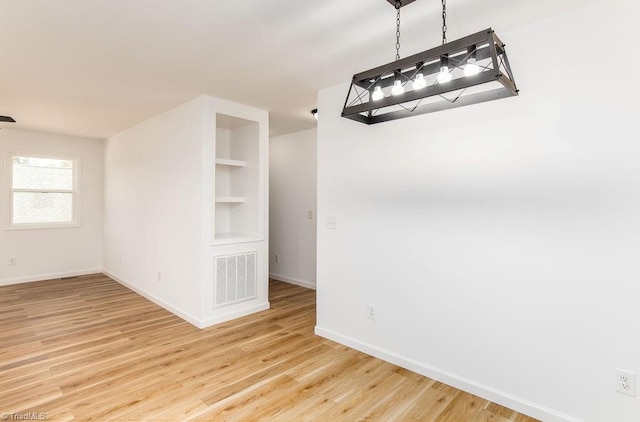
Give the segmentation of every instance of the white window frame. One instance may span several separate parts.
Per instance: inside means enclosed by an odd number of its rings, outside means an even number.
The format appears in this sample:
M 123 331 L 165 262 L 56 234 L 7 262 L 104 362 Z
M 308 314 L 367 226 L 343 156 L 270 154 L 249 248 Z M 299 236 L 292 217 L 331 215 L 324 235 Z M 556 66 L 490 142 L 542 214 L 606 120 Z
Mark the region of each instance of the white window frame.
M 6 212 L 7 218 L 5 230 L 55 229 L 64 228 L 74 228 L 81 227 L 80 211 L 81 209 L 80 205 L 81 201 L 80 190 L 81 158 L 79 155 L 67 154 L 44 153 L 33 151 L 12 151 L 7 153 L 6 170 L 6 201 L 7 207 Z M 72 190 L 38 189 L 13 189 L 13 158 L 17 156 L 24 157 L 30 157 L 46 159 L 69 160 L 73 162 L 73 183 Z M 72 222 L 23 223 L 13 223 L 13 202 L 14 192 L 36 192 L 59 193 L 72 193 Z

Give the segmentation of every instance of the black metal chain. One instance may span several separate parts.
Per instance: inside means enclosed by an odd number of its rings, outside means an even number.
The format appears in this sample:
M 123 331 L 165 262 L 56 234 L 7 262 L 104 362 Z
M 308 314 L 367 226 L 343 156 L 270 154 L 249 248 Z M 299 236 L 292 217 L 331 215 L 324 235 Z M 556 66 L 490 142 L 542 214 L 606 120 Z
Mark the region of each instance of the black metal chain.
M 396 35 L 396 60 L 400 60 L 400 9 L 402 5 L 401 1 L 400 0 L 396 0 L 395 5 L 395 7 L 397 11 L 397 17 L 396 22 L 397 26 Z
M 442 0 L 442 44 L 446 44 L 447 40 L 446 35 L 447 30 L 446 19 L 447 15 L 446 6 L 446 0 Z

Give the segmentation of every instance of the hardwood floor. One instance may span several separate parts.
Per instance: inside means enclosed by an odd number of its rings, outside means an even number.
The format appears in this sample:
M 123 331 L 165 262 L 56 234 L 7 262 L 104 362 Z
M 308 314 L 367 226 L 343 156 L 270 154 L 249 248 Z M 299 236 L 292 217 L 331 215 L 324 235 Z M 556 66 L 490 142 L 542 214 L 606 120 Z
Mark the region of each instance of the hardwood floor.
M 202 330 L 196 328 L 103 275 L 98 275 L 0 287 L 0 414 L 33 413 L 51 420 L 170 421 L 199 420 L 340 421 L 377 420 L 530 422 L 534 419 L 314 335 L 315 315 L 315 291 L 274 281 L 270 283 L 271 310 Z

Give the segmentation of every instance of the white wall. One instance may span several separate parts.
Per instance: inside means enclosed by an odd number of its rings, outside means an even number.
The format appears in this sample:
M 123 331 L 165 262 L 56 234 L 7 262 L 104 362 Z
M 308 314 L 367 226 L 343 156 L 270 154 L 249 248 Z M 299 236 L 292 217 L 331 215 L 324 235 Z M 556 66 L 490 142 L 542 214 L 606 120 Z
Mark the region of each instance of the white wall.
M 2 128 L 0 132 L 0 184 L 3 200 L 0 209 L 0 221 L 3 227 L 0 231 L 0 284 L 9 284 L 100 272 L 102 265 L 102 223 L 103 141 Z M 81 162 L 80 184 L 81 196 L 81 226 L 71 228 L 21 230 L 6 230 L 8 194 L 7 167 L 7 155 L 12 152 L 31 152 L 35 154 L 68 154 L 80 156 Z M 16 265 L 9 266 L 9 257 L 16 257 Z
M 519 97 L 369 126 L 339 117 L 349 84 L 321 90 L 318 153 L 318 333 L 545 420 L 640 421 L 640 400 L 614 392 L 614 369 L 619 367 L 640 373 L 640 338 L 638 334 L 640 283 L 640 147 L 637 124 L 638 81 L 628 73 L 639 67 L 636 26 L 640 13 L 637 1 L 601 1 L 533 25 L 502 33 L 521 93 Z M 337 216 L 337 231 L 323 228 L 329 216 Z M 377 320 L 367 319 L 367 303 L 376 305 Z
M 268 308 L 268 228 L 263 228 L 264 238 L 250 242 L 219 245 L 212 244 L 215 179 L 215 161 L 213 116 L 217 112 L 261 123 L 259 131 L 261 158 L 254 163 L 264 175 L 254 201 L 263 201 L 262 209 L 267 207 L 268 183 L 266 168 L 268 161 L 268 112 L 209 97 L 202 96 L 137 125 L 107 140 L 105 150 L 105 179 L 104 272 L 200 328 Z M 216 256 L 249 252 L 257 252 L 256 272 L 257 276 L 256 299 L 213 309 L 214 264 Z
M 306 287 L 315 288 L 316 280 L 316 214 L 317 130 L 313 129 L 270 138 L 270 252 L 269 267 L 270 277 Z M 279 254 L 279 262 L 275 263 L 275 254 Z M 312 219 L 308 218 L 311 210 Z
M 141 123 L 107 140 L 105 150 L 105 178 L 104 269 L 106 273 L 196 324 L 201 316 L 200 302 L 202 206 L 202 141 L 204 122 L 203 99 L 197 99 Z

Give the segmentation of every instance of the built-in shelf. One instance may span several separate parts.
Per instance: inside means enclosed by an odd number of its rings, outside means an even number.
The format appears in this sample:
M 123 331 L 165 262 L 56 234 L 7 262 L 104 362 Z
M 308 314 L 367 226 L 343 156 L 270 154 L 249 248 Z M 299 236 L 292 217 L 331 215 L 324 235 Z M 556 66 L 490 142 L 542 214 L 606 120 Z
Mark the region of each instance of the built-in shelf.
M 215 186 L 213 214 L 214 226 L 211 243 L 213 245 L 238 243 L 263 240 L 264 213 L 263 208 L 263 184 L 266 168 L 262 163 L 263 157 L 262 152 L 264 146 L 260 138 L 260 122 L 220 113 L 215 114 L 216 127 L 214 141 L 215 155 Z
M 225 196 L 215 197 L 215 202 L 218 203 L 243 203 L 247 200 L 246 199 L 245 197 Z
M 211 243 L 216 245 L 223 244 L 228 244 L 250 242 L 255 242 L 264 240 L 261 237 L 249 234 L 239 233 L 215 233 L 215 240 Z
M 268 295 L 268 224 L 268 151 L 269 145 L 268 112 L 250 107 L 213 98 L 208 104 L 207 122 L 200 128 L 207 138 L 202 147 L 202 173 L 205 177 L 203 186 L 194 187 L 206 205 L 207 216 L 202 216 L 207 230 L 200 233 L 202 243 L 207 246 L 199 272 L 211 280 L 202 289 L 201 321 L 208 325 L 228 320 L 269 308 Z
M 216 158 L 215 162 L 217 166 L 218 165 L 228 166 L 241 167 L 245 167 L 247 163 L 246 162 L 246 161 L 239 160 L 235 160 L 223 158 Z

